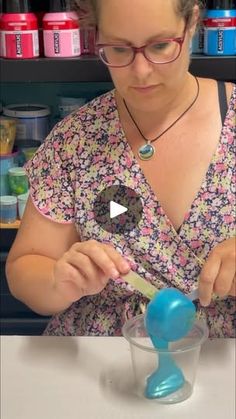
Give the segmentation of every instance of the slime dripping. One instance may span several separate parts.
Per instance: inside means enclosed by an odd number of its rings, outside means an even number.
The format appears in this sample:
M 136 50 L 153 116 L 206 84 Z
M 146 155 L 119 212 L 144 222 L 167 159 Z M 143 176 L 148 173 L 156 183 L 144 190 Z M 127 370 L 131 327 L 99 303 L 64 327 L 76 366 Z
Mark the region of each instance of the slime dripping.
M 158 364 L 157 368 L 147 379 L 145 392 L 145 396 L 150 399 L 165 397 L 175 392 L 184 386 L 186 381 L 181 370 L 176 364 L 174 360 L 168 351 L 169 343 L 182 338 L 187 335 L 192 328 L 195 320 L 196 310 L 192 301 L 179 290 L 172 288 L 165 288 L 158 292 L 150 302 L 147 307 L 145 319 L 145 326 L 148 334 L 158 354 Z

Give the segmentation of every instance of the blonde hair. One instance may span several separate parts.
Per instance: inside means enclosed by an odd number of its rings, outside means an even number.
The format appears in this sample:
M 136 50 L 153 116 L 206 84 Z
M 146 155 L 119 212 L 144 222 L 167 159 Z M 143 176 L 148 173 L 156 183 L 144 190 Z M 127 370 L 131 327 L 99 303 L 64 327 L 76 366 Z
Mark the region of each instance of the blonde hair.
M 99 0 L 71 0 L 73 7 L 79 14 L 80 18 L 81 26 L 86 28 L 93 27 L 97 27 L 99 19 Z M 194 5 L 198 5 L 200 9 L 203 9 L 205 5 L 205 2 L 201 0 L 177 0 L 177 13 L 182 17 L 188 22 L 192 16 Z

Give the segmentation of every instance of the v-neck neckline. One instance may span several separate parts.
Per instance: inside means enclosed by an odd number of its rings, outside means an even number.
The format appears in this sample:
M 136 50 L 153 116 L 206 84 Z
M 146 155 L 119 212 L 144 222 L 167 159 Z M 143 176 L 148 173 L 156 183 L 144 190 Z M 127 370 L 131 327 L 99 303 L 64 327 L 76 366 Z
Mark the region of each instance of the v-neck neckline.
M 115 118 L 118 123 L 119 137 L 123 142 L 125 146 L 127 151 L 131 157 L 133 163 L 131 169 L 132 171 L 132 167 L 136 167 L 136 171 L 138 171 L 144 182 L 152 198 L 160 212 L 163 216 L 167 224 L 171 229 L 176 239 L 180 242 L 185 228 L 186 224 L 190 219 L 195 207 L 196 203 L 199 199 L 206 188 L 207 183 L 212 171 L 213 167 L 219 159 L 221 146 L 222 146 L 222 140 L 225 127 L 226 128 L 228 117 L 231 107 L 231 103 L 233 99 L 234 95 L 234 86 L 233 88 L 223 125 L 222 126 L 218 142 L 207 169 L 202 180 L 199 188 L 189 208 L 186 212 L 184 216 L 183 221 L 180 227 L 176 230 L 173 224 L 165 212 L 158 199 L 158 198 L 149 182 L 146 177 L 126 137 L 120 118 L 119 112 L 117 106 L 115 95 L 115 89 L 112 90 L 112 98 Z

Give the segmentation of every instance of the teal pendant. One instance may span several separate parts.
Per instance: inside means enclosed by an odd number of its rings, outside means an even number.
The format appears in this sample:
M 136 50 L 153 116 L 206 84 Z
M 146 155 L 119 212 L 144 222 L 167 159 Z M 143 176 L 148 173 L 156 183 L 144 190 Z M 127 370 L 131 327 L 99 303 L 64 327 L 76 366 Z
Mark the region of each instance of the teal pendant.
M 139 148 L 138 154 L 141 160 L 147 160 L 151 159 L 155 152 L 155 148 L 149 143 L 148 143 L 143 146 Z

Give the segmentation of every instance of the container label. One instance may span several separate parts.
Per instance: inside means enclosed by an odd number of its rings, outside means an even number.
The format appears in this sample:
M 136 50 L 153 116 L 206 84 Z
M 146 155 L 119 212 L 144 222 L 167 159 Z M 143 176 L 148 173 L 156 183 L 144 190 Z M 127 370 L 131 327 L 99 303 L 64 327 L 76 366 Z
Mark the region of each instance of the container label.
M 33 50 L 36 57 L 39 56 L 39 35 L 38 31 L 34 31 L 32 39 L 33 43 Z
M 38 31 L 27 31 L 23 32 L 11 31 L 2 31 L 2 56 L 9 58 L 31 58 L 39 56 L 38 39 Z
M 225 18 L 212 18 L 204 19 L 204 26 L 208 28 L 216 28 L 221 27 L 228 28 L 232 28 L 236 27 L 236 17 L 231 17 L 233 18 L 227 17 L 223 17 Z
M 71 36 L 72 34 L 72 53 L 73 55 L 77 55 L 80 54 L 80 38 L 79 31 L 75 30 L 73 30 Z
M 56 30 L 54 31 L 60 30 L 77 29 L 79 28 L 79 24 L 78 21 L 74 20 L 69 20 L 67 21 L 44 21 L 43 24 L 43 29 L 46 30 L 51 30 L 49 31 Z
M 218 30 L 217 39 L 217 49 L 219 54 L 223 53 L 224 51 L 224 31 L 221 29 Z
M 16 51 L 16 56 L 18 57 L 22 57 L 22 38 L 21 40 L 22 35 L 19 33 L 17 34 L 15 34 Z
M 55 55 L 59 55 L 60 53 L 60 36 L 59 32 L 53 32 L 54 44 L 54 53 Z
M 68 57 L 79 56 L 81 52 L 80 43 L 80 30 L 78 29 L 68 30 L 63 30 L 53 31 L 45 30 L 43 31 L 45 55 L 49 57 Z
M 231 28 L 221 27 L 211 27 L 209 28 L 205 28 L 204 47 L 204 53 L 207 55 L 236 55 L 236 40 L 235 36 L 236 32 L 235 28 L 229 27 Z
M 37 30 L 38 28 L 37 19 L 30 21 L 21 21 L 17 22 L 11 21 L 7 22 L 3 20 L 1 22 L 1 29 L 4 31 L 11 32 L 13 31 L 22 32 L 30 30 Z

